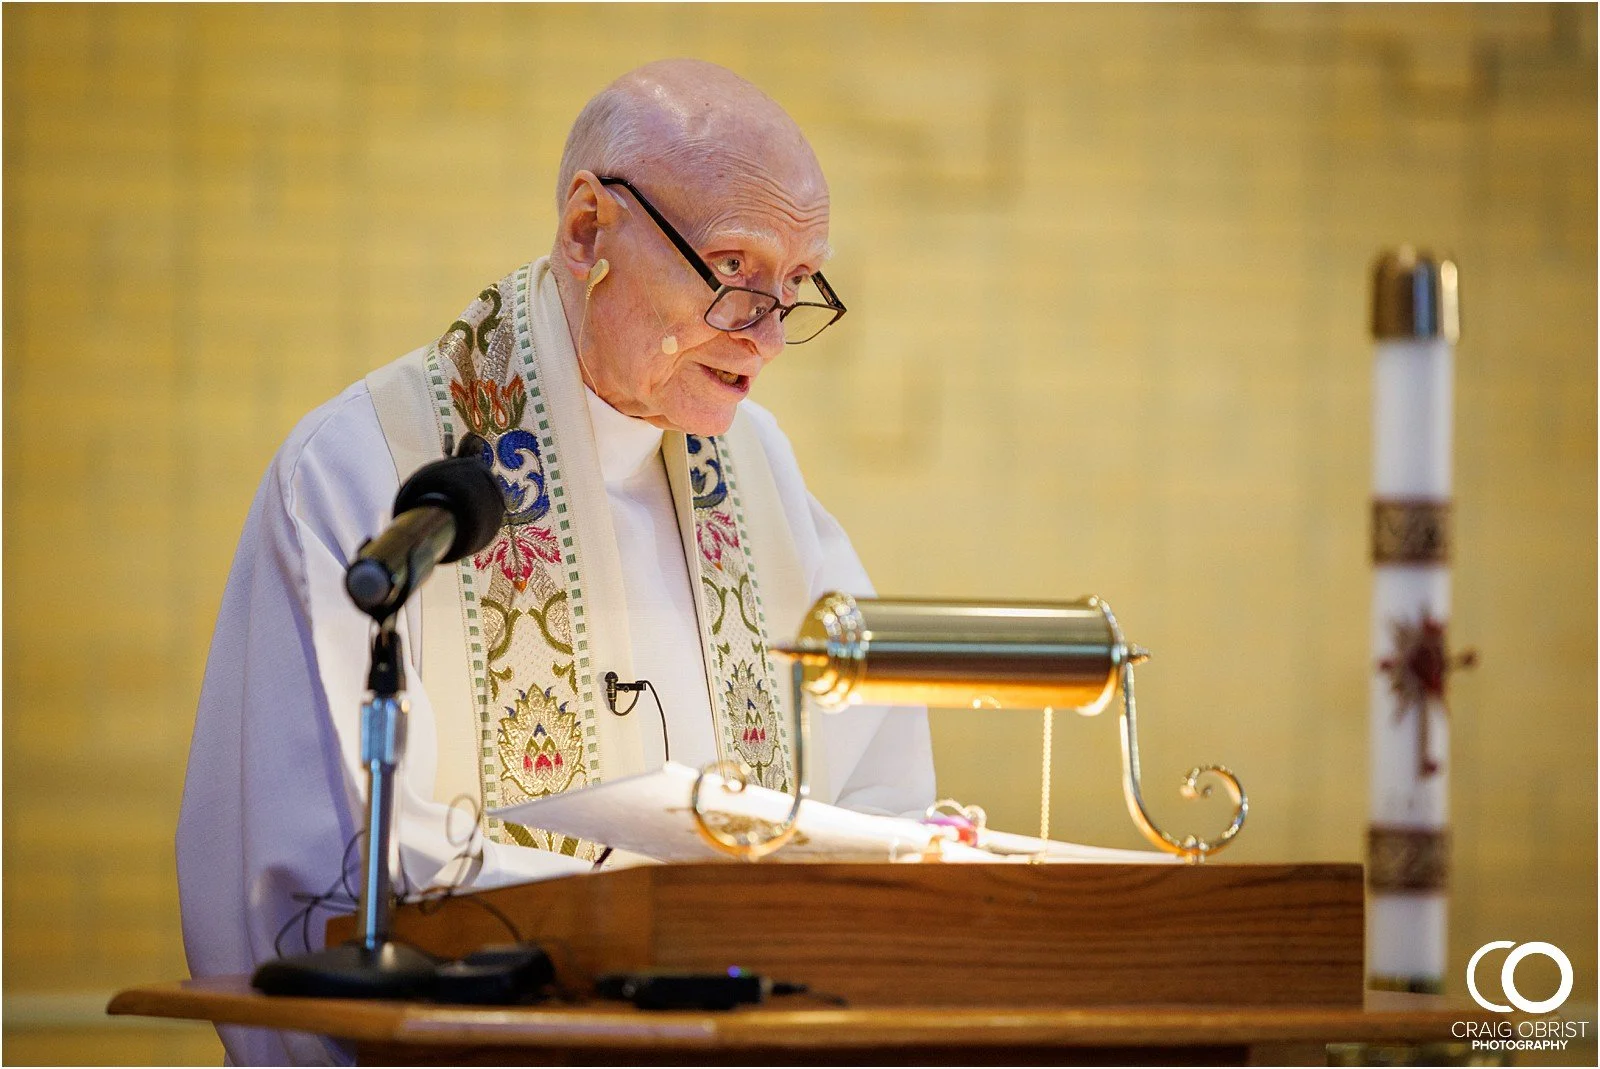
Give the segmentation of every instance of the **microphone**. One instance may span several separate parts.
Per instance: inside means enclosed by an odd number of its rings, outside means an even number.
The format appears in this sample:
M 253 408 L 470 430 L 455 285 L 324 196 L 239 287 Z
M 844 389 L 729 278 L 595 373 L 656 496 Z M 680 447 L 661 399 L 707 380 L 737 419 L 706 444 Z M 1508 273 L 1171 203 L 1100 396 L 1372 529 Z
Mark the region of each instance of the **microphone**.
M 663 706 L 658 693 L 650 680 L 643 678 L 630 682 L 622 682 L 615 671 L 608 671 L 603 678 L 605 686 L 605 701 L 609 709 L 621 718 L 629 715 L 637 704 L 641 692 L 648 689 L 656 703 L 661 723 L 664 760 L 670 760 L 670 742 L 668 728 Z M 625 708 L 618 708 L 617 700 L 620 692 L 631 692 L 634 696 L 633 701 Z
M 625 716 L 637 702 L 637 694 L 643 691 L 646 687 L 651 685 L 648 680 L 638 680 L 631 683 L 620 682 L 618 674 L 614 671 L 608 671 L 604 677 L 605 689 L 605 698 L 608 708 L 620 716 Z M 633 703 L 625 710 L 617 708 L 617 699 L 619 692 L 631 692 L 636 695 Z
M 394 519 L 379 536 L 364 543 L 347 570 L 346 588 L 356 606 L 380 622 L 394 614 L 437 564 L 454 562 L 489 545 L 501 527 L 505 511 L 504 498 L 488 465 L 483 461 L 484 442 L 478 435 L 464 435 L 456 456 L 425 464 L 401 486 L 394 502 Z

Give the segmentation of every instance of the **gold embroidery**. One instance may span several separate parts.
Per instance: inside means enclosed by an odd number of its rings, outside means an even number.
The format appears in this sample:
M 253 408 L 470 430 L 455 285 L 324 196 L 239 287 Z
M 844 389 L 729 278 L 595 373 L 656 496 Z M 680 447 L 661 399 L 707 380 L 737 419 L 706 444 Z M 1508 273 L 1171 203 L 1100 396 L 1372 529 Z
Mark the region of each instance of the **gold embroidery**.
M 587 785 L 583 766 L 581 727 L 575 713 L 554 697 L 551 690 L 519 692 L 514 703 L 500 721 L 497 737 L 503 780 L 513 788 L 502 794 L 505 805 L 565 792 L 573 787 Z
M 533 278 L 530 264 L 483 291 L 427 353 L 428 373 L 434 384 L 443 441 L 452 444 L 468 429 L 480 435 L 507 502 L 507 523 L 488 549 L 461 562 L 459 574 L 482 731 L 485 807 L 503 806 L 601 782 L 596 705 L 576 541 L 555 440 L 539 381 L 528 309 Z M 733 470 L 722 439 L 688 438 L 699 576 L 706 593 L 700 637 L 715 681 L 711 695 L 718 737 L 752 769 L 761 785 L 787 790 L 790 746 L 765 634 L 765 624 Z M 491 838 L 587 858 L 598 856 L 598 845 L 489 819 Z

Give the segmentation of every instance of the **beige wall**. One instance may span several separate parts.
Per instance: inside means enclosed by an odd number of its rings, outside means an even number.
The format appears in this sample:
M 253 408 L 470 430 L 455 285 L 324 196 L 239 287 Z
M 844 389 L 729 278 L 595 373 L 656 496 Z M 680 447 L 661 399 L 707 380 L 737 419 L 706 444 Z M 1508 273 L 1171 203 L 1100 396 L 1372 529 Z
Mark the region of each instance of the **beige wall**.
M 1453 680 L 1451 773 L 1457 837 L 1451 978 L 1487 938 L 1551 939 L 1573 956 L 1580 1003 L 1595 1002 L 1596 668 L 1596 69 L 1593 7 L 1505 7 L 352 7 L 6 7 L 4 14 L 4 981 L 8 1061 L 85 1057 L 64 1039 L 97 992 L 183 973 L 170 846 L 198 683 L 227 563 L 260 472 L 297 417 L 373 366 L 433 337 L 484 282 L 548 248 L 555 163 L 569 122 L 586 97 L 620 71 L 659 55 L 694 54 L 732 65 L 785 103 L 812 137 L 834 186 L 834 281 L 853 312 L 838 329 L 778 362 L 756 393 L 790 433 L 814 491 L 846 525 L 881 589 L 900 593 L 1108 598 L 1133 639 L 1157 651 L 1141 680 L 1147 794 L 1159 819 L 1203 833 L 1222 816 L 1166 790 L 1192 762 L 1224 760 L 1246 781 L 1254 812 L 1231 860 L 1360 859 L 1366 807 L 1370 345 L 1364 331 L 1367 265 L 1379 247 L 1407 239 L 1455 252 L 1462 267 L 1466 324 L 1458 361 L 1456 641 L 1481 650 L 1482 666 Z M 1021 831 L 1037 824 L 1038 717 L 987 718 L 935 715 L 940 786 Z M 1139 845 L 1120 803 L 1114 721 L 1065 718 L 1056 723 L 1054 834 L 1084 842 Z M 217 1058 L 214 1039 L 185 1029 L 106 1035 L 100 1058 Z

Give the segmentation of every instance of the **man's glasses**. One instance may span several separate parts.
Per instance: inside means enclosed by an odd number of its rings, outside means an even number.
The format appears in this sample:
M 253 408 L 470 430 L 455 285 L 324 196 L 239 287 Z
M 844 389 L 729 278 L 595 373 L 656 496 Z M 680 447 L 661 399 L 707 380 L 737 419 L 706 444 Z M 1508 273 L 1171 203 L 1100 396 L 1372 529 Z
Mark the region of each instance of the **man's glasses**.
M 620 185 L 632 195 L 688 263 L 714 292 L 714 297 L 704 316 L 705 322 L 716 329 L 729 332 L 747 329 L 775 311 L 782 325 L 785 344 L 795 345 L 811 340 L 846 313 L 846 308 L 819 271 L 809 276 L 825 303 L 803 301 L 785 305 L 776 296 L 757 290 L 720 283 L 713 270 L 693 248 L 628 180 L 613 176 L 599 176 L 602 185 Z

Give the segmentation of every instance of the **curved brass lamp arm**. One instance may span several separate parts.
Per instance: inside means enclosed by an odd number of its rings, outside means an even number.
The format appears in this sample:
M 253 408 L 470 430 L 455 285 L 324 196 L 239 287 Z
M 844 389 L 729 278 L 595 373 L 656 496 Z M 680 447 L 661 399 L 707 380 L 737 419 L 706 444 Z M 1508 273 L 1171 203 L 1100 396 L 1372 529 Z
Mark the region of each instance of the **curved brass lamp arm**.
M 808 740 L 809 718 L 805 702 L 803 661 L 796 659 L 791 666 L 791 692 L 796 728 L 793 739 L 795 770 L 793 801 L 787 818 L 775 829 L 754 828 L 733 834 L 713 825 L 702 809 L 702 790 L 709 775 L 722 776 L 722 791 L 737 794 L 749 784 L 750 770 L 740 762 L 721 760 L 703 768 L 695 780 L 690 797 L 690 808 L 697 832 L 708 845 L 733 857 L 753 862 L 774 852 L 790 841 L 797 832 L 800 807 L 809 792 L 806 745 Z
M 1226 767 L 1215 765 L 1198 766 L 1190 770 L 1179 790 L 1185 798 L 1192 799 L 1211 796 L 1212 785 L 1199 786 L 1199 780 L 1205 773 L 1211 773 L 1221 780 L 1235 803 L 1235 812 L 1229 825 L 1219 838 L 1204 840 L 1191 835 L 1179 840 L 1158 828 L 1146 812 L 1142 799 L 1137 734 L 1133 663 L 1144 658 L 1136 651 L 1120 666 L 1120 680 L 1124 698 L 1123 710 L 1120 718 L 1124 776 L 1123 786 L 1126 803 L 1132 819 L 1150 842 L 1160 849 L 1182 856 L 1190 862 L 1199 863 L 1231 842 L 1242 828 L 1248 813 L 1248 800 L 1237 777 Z

